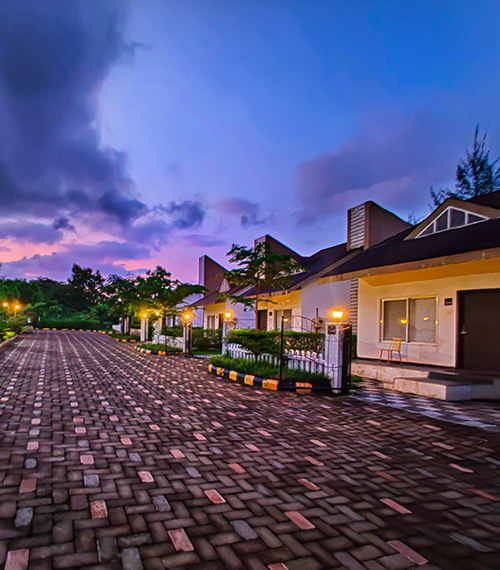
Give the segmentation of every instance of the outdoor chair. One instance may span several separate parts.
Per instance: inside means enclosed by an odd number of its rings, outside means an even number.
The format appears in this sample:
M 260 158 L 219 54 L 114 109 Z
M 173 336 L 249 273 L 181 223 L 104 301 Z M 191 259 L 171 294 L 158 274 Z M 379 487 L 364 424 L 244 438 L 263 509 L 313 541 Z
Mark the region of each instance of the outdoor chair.
M 379 363 L 381 363 L 383 358 L 383 353 L 387 351 L 387 360 L 389 364 L 394 361 L 393 354 L 396 353 L 399 357 L 399 361 L 402 365 L 401 347 L 402 339 L 400 338 L 393 338 L 388 348 L 381 348 L 380 353 L 379 359 Z

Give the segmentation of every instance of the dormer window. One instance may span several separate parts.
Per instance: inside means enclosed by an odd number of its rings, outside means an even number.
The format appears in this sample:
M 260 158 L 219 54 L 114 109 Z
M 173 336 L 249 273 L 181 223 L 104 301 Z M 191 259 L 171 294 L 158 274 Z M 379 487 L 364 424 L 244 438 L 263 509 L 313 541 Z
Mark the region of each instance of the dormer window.
M 457 228 L 487 220 L 487 217 L 471 213 L 461 209 L 450 207 L 443 212 L 420 233 L 417 237 L 422 237 L 455 228 Z

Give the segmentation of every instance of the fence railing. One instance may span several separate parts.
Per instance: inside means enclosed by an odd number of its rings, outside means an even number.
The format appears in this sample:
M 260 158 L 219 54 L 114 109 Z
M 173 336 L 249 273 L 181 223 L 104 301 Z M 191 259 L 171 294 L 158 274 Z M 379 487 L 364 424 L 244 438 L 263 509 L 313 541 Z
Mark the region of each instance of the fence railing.
M 184 346 L 184 342 L 183 337 L 172 337 L 163 335 L 155 335 L 154 342 L 158 344 L 165 344 L 170 347 L 176 349 L 183 350 Z
M 314 352 L 284 349 L 284 354 L 286 361 L 286 366 L 291 369 L 304 370 L 313 373 L 322 373 L 330 377 L 329 368 L 324 358 L 323 354 Z M 252 360 L 255 358 L 252 352 L 236 344 L 227 344 L 226 351 L 231 357 Z M 279 366 L 279 357 L 271 354 L 262 354 L 260 360 L 276 366 Z

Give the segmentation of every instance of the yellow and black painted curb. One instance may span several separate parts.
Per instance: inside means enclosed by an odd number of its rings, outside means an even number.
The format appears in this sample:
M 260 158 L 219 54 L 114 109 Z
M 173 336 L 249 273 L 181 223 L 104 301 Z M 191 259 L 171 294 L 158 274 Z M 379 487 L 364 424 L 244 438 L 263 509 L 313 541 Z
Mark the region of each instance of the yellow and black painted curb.
M 55 331 L 60 330 L 64 331 L 81 332 L 96 332 L 107 335 L 113 340 L 117 342 L 126 342 L 135 343 L 140 341 L 133 339 L 120 339 L 112 337 L 110 332 L 100 330 L 92 329 L 78 329 L 60 328 L 62 329 L 54 328 L 43 328 L 35 327 L 35 330 L 42 330 L 47 331 L 51 330 Z
M 55 331 L 59 330 L 63 331 L 82 332 L 97 332 L 103 334 L 110 334 L 105 331 L 94 329 L 80 329 L 70 328 L 72 329 L 66 328 L 50 328 L 44 327 L 42 328 L 38 327 L 34 327 L 34 330 L 39 330 L 48 331 L 50 330 Z
M 299 393 L 324 392 L 331 392 L 331 388 L 328 387 L 314 386 L 310 383 L 305 382 L 285 381 L 281 381 L 274 379 L 265 379 L 252 375 L 246 374 L 209 364 L 208 368 L 209 372 L 215 375 L 234 381 L 238 383 L 271 390 L 280 391 L 289 391 Z
M 178 354 L 182 354 L 182 351 L 158 351 L 147 349 L 140 347 L 137 346 L 133 348 L 137 351 L 147 354 L 160 355 L 165 356 L 168 354 L 176 355 Z

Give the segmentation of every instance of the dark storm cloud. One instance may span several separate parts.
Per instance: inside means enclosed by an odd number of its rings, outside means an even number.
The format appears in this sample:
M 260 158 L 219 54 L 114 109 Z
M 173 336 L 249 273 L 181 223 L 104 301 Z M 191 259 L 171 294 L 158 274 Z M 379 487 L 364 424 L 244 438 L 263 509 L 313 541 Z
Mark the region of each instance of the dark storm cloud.
M 428 203 L 430 185 L 445 181 L 454 174 L 458 150 L 452 127 L 441 122 L 426 114 L 374 122 L 357 134 L 340 145 L 333 153 L 320 155 L 298 166 L 298 196 L 302 204 L 302 210 L 296 214 L 297 222 L 307 224 L 323 216 L 330 215 L 369 199 L 378 200 L 397 208 L 405 204 L 410 208 Z
M 71 224 L 69 219 L 66 217 L 59 217 L 53 221 L 52 227 L 56 230 L 60 230 L 61 229 L 70 231 L 74 233 L 76 233 L 76 231 L 75 227 Z
M 179 203 L 175 202 L 171 202 L 166 206 L 160 206 L 161 210 L 172 216 L 172 223 L 175 228 L 180 229 L 186 229 L 202 225 L 206 212 L 200 201 L 187 200 Z
M 46 244 L 53 244 L 59 241 L 63 235 L 59 228 L 41 223 L 20 221 L 7 222 L 0 223 L 0 239 L 9 239 L 21 243 Z
M 234 216 L 239 217 L 240 221 L 240 225 L 244 228 L 261 225 L 268 221 L 268 218 L 263 217 L 261 208 L 257 203 L 253 203 L 243 199 L 237 198 L 229 198 L 221 202 L 220 209 L 223 213 Z
M 53 0 L 4 0 L 0 5 L 0 114 L 2 121 L 0 132 L 0 214 L 28 213 L 49 217 L 65 217 L 68 213 L 87 214 L 115 220 L 124 227 L 146 212 L 146 206 L 135 197 L 133 184 L 126 172 L 126 156 L 110 148 L 103 147 L 96 126 L 96 95 L 113 66 L 130 57 L 135 47 L 125 43 L 123 32 L 125 20 L 124 2 L 111 0 L 104 2 Z
M 62 251 L 53 253 L 49 255 L 42 255 L 38 254 L 11 262 L 7 262 L 2 265 L 2 274 L 7 277 L 17 276 L 23 274 L 30 276 L 49 275 L 58 279 L 66 279 L 70 272 L 73 263 L 78 263 L 84 266 L 90 266 L 99 270 L 106 275 L 112 273 L 126 274 L 124 262 L 128 260 L 139 260 L 149 257 L 150 250 L 147 246 L 113 241 L 102 241 L 93 245 L 82 245 L 78 244 L 69 246 Z

